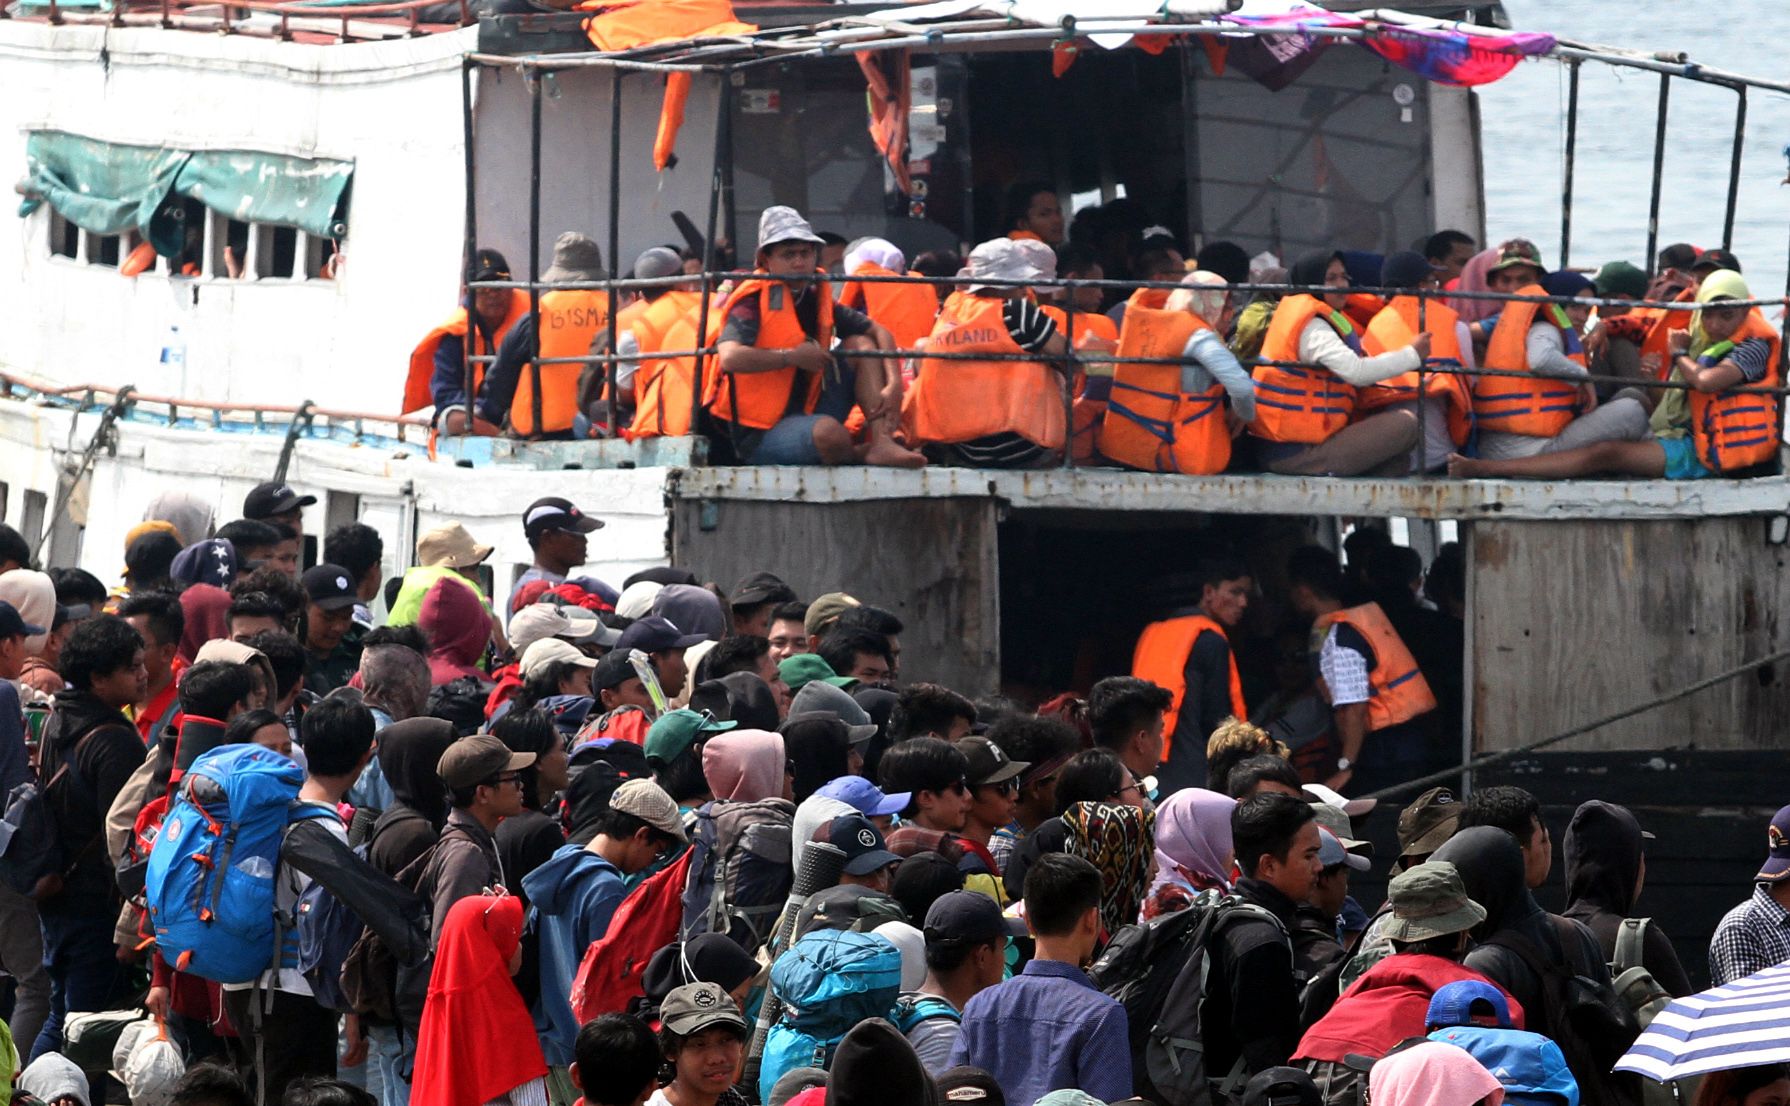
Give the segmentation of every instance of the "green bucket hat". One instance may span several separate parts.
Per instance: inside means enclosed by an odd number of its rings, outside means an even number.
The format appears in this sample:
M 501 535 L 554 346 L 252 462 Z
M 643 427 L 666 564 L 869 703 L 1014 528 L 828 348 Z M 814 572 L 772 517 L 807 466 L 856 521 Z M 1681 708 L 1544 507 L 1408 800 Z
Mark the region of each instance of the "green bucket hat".
M 1470 930 L 1486 918 L 1485 910 L 1468 897 L 1458 871 L 1452 863 L 1429 861 L 1415 866 L 1394 877 L 1387 890 L 1393 915 L 1382 932 L 1387 939 L 1403 942 L 1416 942 Z
M 838 676 L 826 661 L 816 654 L 796 654 L 785 658 L 779 665 L 779 675 L 792 692 L 798 691 L 809 682 L 820 680 L 843 689 L 850 688 L 859 682 L 856 678 Z
M 685 709 L 675 709 L 667 712 L 654 722 L 648 731 L 644 744 L 644 752 L 649 759 L 668 764 L 680 757 L 701 737 L 732 730 L 737 726 L 736 722 L 715 720 L 711 714 Z

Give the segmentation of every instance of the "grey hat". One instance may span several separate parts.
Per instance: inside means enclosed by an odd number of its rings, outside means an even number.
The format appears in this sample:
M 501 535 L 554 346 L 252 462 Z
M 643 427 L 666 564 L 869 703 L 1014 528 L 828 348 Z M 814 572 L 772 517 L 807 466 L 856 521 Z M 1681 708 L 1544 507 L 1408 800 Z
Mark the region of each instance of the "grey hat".
M 662 1026 L 681 1037 L 688 1037 L 719 1025 L 733 1026 L 744 1036 L 750 1028 L 728 992 L 715 983 L 699 982 L 677 987 L 668 994 L 659 1009 Z
M 643 252 L 636 258 L 633 268 L 633 276 L 638 279 L 656 279 L 681 274 L 683 266 L 682 259 L 671 249 L 661 246 L 651 248 Z
M 822 246 L 826 242 L 814 232 L 809 222 L 794 208 L 779 205 L 766 208 L 761 215 L 758 238 L 758 250 L 763 251 L 774 245 L 789 241 L 803 241 Z
M 555 242 L 553 259 L 550 267 L 541 274 L 541 281 L 552 283 L 575 281 L 592 281 L 604 279 L 606 275 L 600 249 L 595 241 L 584 234 L 568 231 L 559 235 Z
M 828 1073 L 824 1069 L 812 1067 L 800 1067 L 791 1069 L 778 1079 L 772 1089 L 767 1106 L 785 1106 L 793 1098 L 802 1092 L 815 1087 L 825 1088 L 828 1080 Z
M 1468 931 L 1486 919 L 1485 909 L 1468 897 L 1458 871 L 1452 863 L 1428 860 L 1394 876 L 1388 887 L 1388 898 L 1393 915 L 1381 932 L 1390 940 L 1412 942 Z
M 823 680 L 816 679 L 804 684 L 791 700 L 789 715 L 793 716 L 800 713 L 815 712 L 835 715 L 847 725 L 849 732 L 849 743 L 855 745 L 865 742 L 875 735 L 878 727 L 865 710 L 849 693 Z
M 620 784 L 610 799 L 610 809 L 638 817 L 654 829 L 670 836 L 680 842 L 688 842 L 688 837 L 676 803 L 657 783 L 648 779 L 632 779 Z
M 1018 244 L 1009 238 L 990 239 L 978 245 L 970 252 L 963 275 L 970 281 L 968 290 L 972 293 L 992 287 L 1000 291 L 1010 291 L 1013 285 L 991 285 L 975 283 L 980 280 L 1003 280 L 1026 281 L 1038 279 L 1043 275 Z

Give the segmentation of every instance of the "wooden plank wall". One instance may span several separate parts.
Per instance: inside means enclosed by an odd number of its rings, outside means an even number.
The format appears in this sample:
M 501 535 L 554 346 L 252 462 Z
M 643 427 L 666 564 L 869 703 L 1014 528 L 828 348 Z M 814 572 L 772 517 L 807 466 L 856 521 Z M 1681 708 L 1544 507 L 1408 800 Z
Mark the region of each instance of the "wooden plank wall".
M 1746 661 L 1789 647 L 1787 548 L 1768 542 L 1768 519 L 1737 517 L 1654 521 L 1473 522 L 1470 526 L 1469 618 L 1475 748 L 1484 753 L 1513 748 L 1698 681 Z M 1738 751 L 1780 748 L 1790 723 L 1790 665 L 1771 666 L 1551 748 L 1555 753 L 1685 748 Z
M 772 571 L 783 577 L 805 600 L 840 589 L 897 614 L 908 626 L 901 638 L 901 682 L 936 681 L 971 695 L 992 694 L 999 689 L 999 580 L 995 501 L 983 497 L 825 504 L 790 502 L 679 499 L 673 506 L 672 545 L 674 563 L 728 588 L 753 571 Z

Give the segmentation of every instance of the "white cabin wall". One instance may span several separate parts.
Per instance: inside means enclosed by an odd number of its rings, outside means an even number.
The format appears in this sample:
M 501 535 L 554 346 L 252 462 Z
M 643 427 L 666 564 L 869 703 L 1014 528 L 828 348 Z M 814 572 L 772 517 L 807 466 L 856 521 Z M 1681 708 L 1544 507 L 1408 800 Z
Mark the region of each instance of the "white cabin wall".
M 1427 88 L 1431 137 L 1434 225 L 1438 229 L 1450 228 L 1461 230 L 1483 243 L 1485 236 L 1484 196 L 1476 94 L 1470 89 L 1431 83 Z

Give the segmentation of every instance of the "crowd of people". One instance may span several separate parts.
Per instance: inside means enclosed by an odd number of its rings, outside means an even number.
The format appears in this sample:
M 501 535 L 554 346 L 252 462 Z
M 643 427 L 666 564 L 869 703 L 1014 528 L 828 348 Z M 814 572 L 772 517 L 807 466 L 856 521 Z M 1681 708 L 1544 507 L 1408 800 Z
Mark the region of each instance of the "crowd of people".
M 1055 192 L 1027 182 L 1011 189 L 1005 235 L 979 244 L 964 258 L 931 253 L 912 262 L 890 241 L 817 232 L 794 208 L 764 210 L 750 268 L 718 256 L 709 263 L 730 275 L 705 299 L 700 281 L 675 279 L 703 267 L 701 256 L 657 246 L 637 257 L 628 278 L 659 283 L 620 293 L 554 285 L 605 280 L 604 260 L 592 239 L 572 231 L 559 236 L 534 326 L 526 291 L 479 287 L 413 353 L 404 409 L 435 408 L 441 431 L 541 438 L 704 436 L 717 463 L 1031 468 L 1074 460 L 1158 472 L 1394 476 L 1417 472 L 1545 478 L 1610 474 L 1687 479 L 1750 474 L 1776 462 L 1780 419 L 1779 333 L 1757 307 L 1721 305 L 1753 298 L 1730 251 L 1669 245 L 1648 273 L 1620 260 L 1595 271 L 1547 270 L 1534 243 L 1516 238 L 1483 249 L 1466 233 L 1444 229 L 1406 252 L 1316 251 L 1282 268 L 1276 258 L 1213 240 L 1189 259 L 1177 237 L 1125 200 L 1081 211 L 1067 225 Z M 514 279 L 503 255 L 482 249 L 470 269 L 474 282 Z M 1058 280 L 1178 282 L 1176 289 L 1042 283 Z M 1448 292 L 1554 297 L 1485 300 Z M 1683 308 L 1621 306 L 1622 302 L 1683 303 Z M 1284 285 L 1286 295 L 1233 286 Z
M 1649 835 L 1623 806 L 1591 800 L 1551 828 L 1536 797 L 1514 786 L 1424 790 L 1398 816 L 1398 856 L 1379 858 L 1357 832 L 1370 789 L 1449 764 L 1446 714 L 1458 700 L 1458 551 L 1430 566 L 1372 530 L 1349 537 L 1346 565 L 1318 546 L 1296 550 L 1283 574 L 1297 625 L 1275 639 L 1276 692 L 1254 708 L 1231 638 L 1257 589 L 1249 565 L 1216 557 L 1139 640 L 1132 669 L 1033 705 L 902 680 L 901 618 L 843 590 L 805 598 L 769 570 L 721 588 L 684 567 L 646 569 L 617 584 L 581 572 L 602 521 L 557 496 L 534 501 L 519 518 L 535 560 L 506 593 L 481 570 L 492 551 L 454 522 L 419 536 L 414 566 L 386 581 L 384 535 L 359 521 L 307 539 L 308 496 L 276 482 L 252 490 L 238 519 L 213 527 L 215 506 L 175 491 L 148 503 L 116 587 L 68 566 L 38 570 L 17 532 L 0 532 L 0 967 L 5 973 L 0 1091 L 48 1106 L 485 1106 L 785 1106 L 1090 1106 L 1101 1103 L 1381 1106 L 1639 1106 L 1643 1088 L 1611 1068 L 1660 999 L 1690 992 L 1690 976 L 1659 926 L 1635 916 Z M 1790 958 L 1790 807 L 1773 820 L 1755 895 L 1724 918 L 1709 948 L 1717 984 Z M 1697 1106 L 1773 1106 L 1790 1095 L 1782 1066 L 1712 1075 L 1695 1092 Z M 1546 914 L 1532 894 L 1555 878 L 1554 828 L 1564 830 L 1565 915 Z M 1386 901 L 1370 912 L 1351 895 L 1350 879 L 1378 865 L 1392 874 Z

